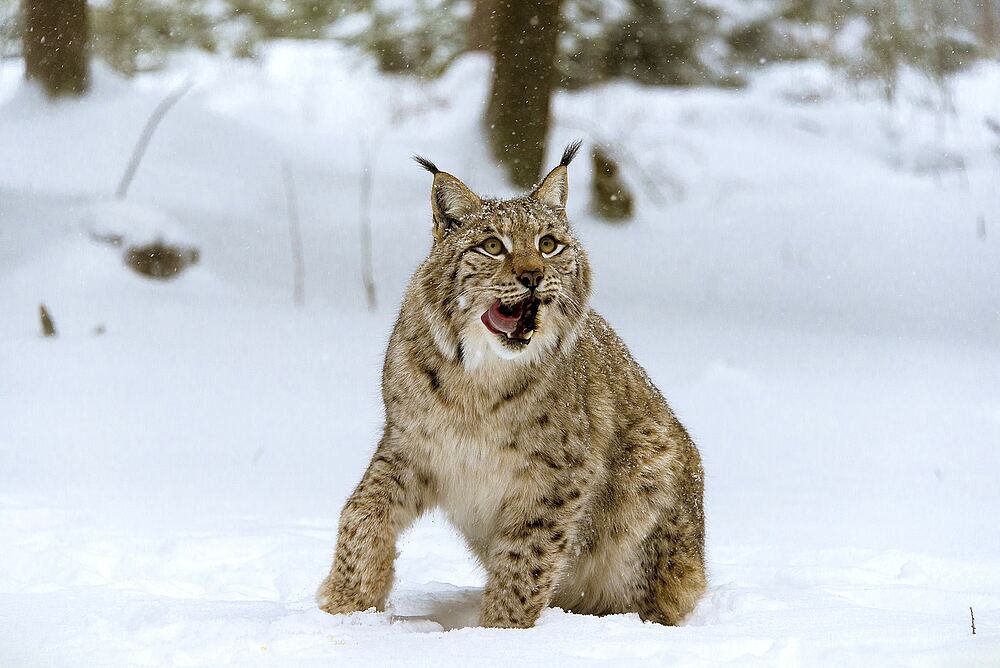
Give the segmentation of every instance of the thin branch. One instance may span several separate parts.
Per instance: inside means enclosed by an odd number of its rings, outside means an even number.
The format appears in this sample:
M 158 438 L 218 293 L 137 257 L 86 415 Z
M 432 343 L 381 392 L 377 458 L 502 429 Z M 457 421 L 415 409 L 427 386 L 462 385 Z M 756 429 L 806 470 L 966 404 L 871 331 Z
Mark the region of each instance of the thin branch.
M 159 103 L 150 116 L 132 152 L 129 162 L 116 190 L 115 197 L 120 200 L 125 198 L 150 142 L 159 124 L 172 107 L 193 87 L 194 83 L 192 79 L 188 79 Z
M 369 311 L 374 311 L 376 307 L 376 288 L 373 274 L 371 209 L 373 185 L 372 180 L 372 162 L 370 150 L 367 146 L 363 152 L 364 154 L 359 191 L 359 222 L 360 228 L 361 276 Z
M 974 615 L 973 609 L 970 605 L 971 628 L 972 626 L 972 635 L 976 634 L 975 620 Z
M 302 246 L 302 238 L 299 220 L 298 205 L 294 179 L 290 164 L 286 160 L 283 164 L 283 176 L 291 250 L 293 273 L 293 303 L 297 306 L 302 306 L 304 302 L 304 266 Z

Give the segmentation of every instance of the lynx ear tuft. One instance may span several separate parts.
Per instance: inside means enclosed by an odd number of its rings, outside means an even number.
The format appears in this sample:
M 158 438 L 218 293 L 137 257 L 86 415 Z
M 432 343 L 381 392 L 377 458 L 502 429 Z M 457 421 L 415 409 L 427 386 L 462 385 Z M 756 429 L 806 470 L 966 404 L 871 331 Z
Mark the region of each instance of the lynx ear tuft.
M 566 146 L 564 150 L 560 163 L 561 166 L 568 167 L 576 155 L 582 145 L 582 140 L 578 140 Z
M 439 173 L 440 171 L 434 163 L 427 159 L 421 156 L 415 154 L 411 156 L 413 160 L 430 173 L 435 175 Z
M 567 168 L 582 145 L 582 141 L 577 141 L 568 145 L 564 151 L 558 166 L 551 170 L 532 194 L 533 198 L 540 203 L 557 208 L 565 208 L 568 194 L 568 172 Z

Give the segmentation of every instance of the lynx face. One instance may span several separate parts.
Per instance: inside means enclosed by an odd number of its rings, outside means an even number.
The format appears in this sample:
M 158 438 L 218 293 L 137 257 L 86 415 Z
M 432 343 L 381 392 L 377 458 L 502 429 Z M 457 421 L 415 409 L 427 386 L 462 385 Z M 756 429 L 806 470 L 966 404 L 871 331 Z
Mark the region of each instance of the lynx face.
M 480 199 L 456 178 L 421 162 L 436 175 L 431 197 L 435 223 L 435 243 L 419 277 L 436 311 L 428 320 L 443 331 L 433 333 L 442 352 L 454 345 L 469 369 L 476 367 L 492 354 L 504 360 L 536 361 L 555 348 L 572 345 L 587 307 L 590 290 L 590 268 L 586 254 L 571 231 L 564 208 L 567 189 L 566 166 L 575 151 L 567 150 L 563 163 L 556 167 L 531 195 L 511 200 Z

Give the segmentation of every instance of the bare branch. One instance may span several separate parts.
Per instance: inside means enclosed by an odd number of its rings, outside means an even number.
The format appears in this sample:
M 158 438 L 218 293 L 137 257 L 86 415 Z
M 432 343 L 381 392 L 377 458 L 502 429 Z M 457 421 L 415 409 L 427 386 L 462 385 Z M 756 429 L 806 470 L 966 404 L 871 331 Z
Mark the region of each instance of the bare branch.
M 283 178 L 286 201 L 293 271 L 293 303 L 297 306 L 302 306 L 304 302 L 304 266 L 302 246 L 302 239 L 299 218 L 297 198 L 293 174 L 289 162 L 285 161 L 283 165 Z
M 365 292 L 368 309 L 373 312 L 376 307 L 376 288 L 373 273 L 371 208 L 373 186 L 372 181 L 372 163 L 370 150 L 365 150 L 359 189 L 359 221 L 360 229 L 361 277 Z
M 125 171 L 116 189 L 115 198 L 121 200 L 125 198 L 150 142 L 159 124 L 167 113 L 194 85 L 193 80 L 189 79 L 161 101 L 153 111 L 136 143 Z

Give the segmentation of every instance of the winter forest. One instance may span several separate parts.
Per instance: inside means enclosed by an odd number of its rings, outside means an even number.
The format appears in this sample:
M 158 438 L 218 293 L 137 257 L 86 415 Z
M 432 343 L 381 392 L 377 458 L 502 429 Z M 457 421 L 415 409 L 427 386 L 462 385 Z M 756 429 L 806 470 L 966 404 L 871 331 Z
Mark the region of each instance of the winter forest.
M 0 666 L 263 665 L 386 666 L 997 666 L 1000 658 L 1000 0 L 0 0 Z M 485 198 L 531 193 L 575 140 L 583 144 L 568 170 L 567 218 L 593 269 L 589 306 L 606 318 L 696 443 L 703 463 L 706 590 L 680 625 L 660 625 L 633 611 L 596 616 L 546 604 L 531 628 L 485 628 L 480 615 L 492 575 L 446 513 L 432 508 L 401 532 L 388 599 L 383 608 L 331 616 L 314 598 L 331 565 L 341 513 L 384 434 L 382 363 L 410 277 L 432 251 L 440 206 L 434 177 L 410 158 L 423 156 Z

